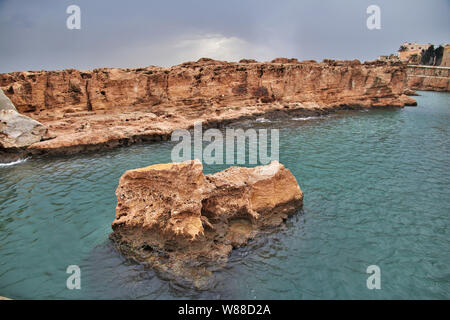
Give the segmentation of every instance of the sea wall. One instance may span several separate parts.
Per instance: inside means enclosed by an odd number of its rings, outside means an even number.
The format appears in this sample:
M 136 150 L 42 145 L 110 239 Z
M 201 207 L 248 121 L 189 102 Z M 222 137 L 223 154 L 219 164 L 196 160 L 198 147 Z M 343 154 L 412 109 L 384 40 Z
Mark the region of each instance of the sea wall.
M 408 88 L 413 90 L 436 91 L 450 91 L 450 67 L 423 66 L 417 65 L 409 65 L 407 68 L 407 84 Z

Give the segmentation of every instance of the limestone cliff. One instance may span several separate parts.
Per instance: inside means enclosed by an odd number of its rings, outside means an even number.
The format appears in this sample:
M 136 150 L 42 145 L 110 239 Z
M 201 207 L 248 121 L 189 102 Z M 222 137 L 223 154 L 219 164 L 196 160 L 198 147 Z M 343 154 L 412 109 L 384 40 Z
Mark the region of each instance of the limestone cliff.
M 5 74 L 0 74 L 0 85 L 20 112 L 38 112 L 58 108 L 68 108 L 81 111 L 113 109 L 119 106 L 156 105 L 167 104 L 174 108 L 182 106 L 190 109 L 226 106 L 236 104 L 286 102 L 313 102 L 324 105 L 361 105 L 365 106 L 384 105 L 404 105 L 397 98 L 402 94 L 406 77 L 404 65 L 376 62 L 361 64 L 357 61 L 339 61 L 327 60 L 322 63 L 306 62 L 299 62 L 294 59 L 276 59 L 271 63 L 246 62 L 230 63 L 204 58 L 196 62 L 189 62 L 169 68 L 151 67 L 132 69 L 95 69 L 91 71 L 68 70 L 56 71 L 21 72 Z
M 406 66 L 400 63 L 345 61 L 325 60 L 321 63 L 280 58 L 264 64 L 253 60 L 243 60 L 238 63 L 231 63 L 203 58 L 196 62 L 189 62 L 168 68 L 152 66 L 134 69 L 97 69 L 90 71 L 71 70 L 26 72 L 0 74 L 0 86 L 16 106 L 19 112 L 25 113 L 47 126 L 53 139 L 32 144 L 29 148 L 29 153 L 69 153 L 106 148 L 143 141 L 165 140 L 175 128 L 191 128 L 194 120 L 199 120 L 211 126 L 241 118 L 251 118 L 272 113 L 281 114 L 292 113 L 321 114 L 344 108 L 397 107 L 415 104 L 415 100 L 404 95 L 406 80 Z

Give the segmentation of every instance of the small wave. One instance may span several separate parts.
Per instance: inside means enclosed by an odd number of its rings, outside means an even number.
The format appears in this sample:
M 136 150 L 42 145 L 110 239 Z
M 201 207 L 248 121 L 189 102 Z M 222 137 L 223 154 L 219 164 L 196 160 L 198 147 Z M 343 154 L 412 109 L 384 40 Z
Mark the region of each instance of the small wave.
M 299 121 L 310 120 L 314 119 L 318 119 L 321 117 L 315 116 L 311 116 L 307 117 L 296 117 L 292 118 L 292 120 Z
M 28 158 L 24 158 L 26 159 L 20 159 L 12 162 L 6 163 L 0 163 L 0 167 L 5 167 L 15 165 L 21 163 L 22 163 L 28 160 Z
M 271 120 L 264 118 L 258 118 L 254 121 L 259 122 L 271 122 Z

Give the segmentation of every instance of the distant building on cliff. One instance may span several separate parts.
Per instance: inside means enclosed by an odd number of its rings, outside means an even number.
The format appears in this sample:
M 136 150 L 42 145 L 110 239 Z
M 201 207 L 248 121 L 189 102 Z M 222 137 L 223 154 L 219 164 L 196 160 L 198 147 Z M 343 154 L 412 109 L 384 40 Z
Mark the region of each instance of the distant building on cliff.
M 430 44 L 420 44 L 413 42 L 404 42 L 402 46 L 400 47 L 399 52 L 399 56 L 400 60 L 405 62 L 409 61 L 412 56 L 414 55 L 418 57 L 420 57 L 422 52 L 422 50 L 426 50 L 432 45 Z

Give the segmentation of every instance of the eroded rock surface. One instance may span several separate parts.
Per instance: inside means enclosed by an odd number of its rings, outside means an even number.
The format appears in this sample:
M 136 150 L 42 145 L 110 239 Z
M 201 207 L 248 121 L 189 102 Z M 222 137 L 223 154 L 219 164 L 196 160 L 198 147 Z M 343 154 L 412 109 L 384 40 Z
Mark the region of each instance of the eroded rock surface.
M 117 199 L 116 218 L 112 224 L 113 232 L 110 236 L 120 251 L 127 256 L 145 263 L 166 275 L 180 277 L 201 287 L 205 278 L 219 265 L 226 262 L 231 250 L 245 244 L 262 229 L 279 225 L 301 207 L 303 198 L 302 192 L 295 178 L 288 169 L 275 160 L 268 165 L 253 168 L 233 167 L 215 174 L 204 175 L 201 161 L 195 160 L 179 163 L 159 164 L 144 168 L 127 171 L 121 178 L 116 193 Z
M 54 139 L 35 143 L 28 148 L 31 154 L 64 154 L 103 149 L 140 142 L 155 141 L 169 138 L 172 130 L 192 128 L 194 121 L 202 121 L 205 126 L 215 126 L 238 119 L 288 115 L 295 116 L 320 115 L 342 109 L 381 107 L 401 107 L 415 103 L 414 99 L 403 94 L 406 87 L 406 66 L 400 63 L 345 61 L 325 60 L 319 63 L 312 61 L 299 61 L 295 59 L 277 58 L 270 62 L 258 62 L 254 60 L 242 60 L 238 62 L 226 62 L 203 58 L 195 62 L 188 62 L 168 68 L 152 66 L 133 69 L 104 68 L 86 71 L 74 70 L 17 72 L 0 75 L 0 86 L 16 106 L 19 112 L 24 113 L 47 126 Z
M 6 95 L 4 95 L 2 90 L 0 88 L 0 156 L 7 151 L 4 149 L 18 149 L 26 147 L 34 143 L 41 141 L 47 133 L 47 128 L 39 122 L 17 112 L 15 107 Z
M 433 91 L 450 92 L 450 68 L 446 67 L 425 66 L 417 65 L 410 65 L 407 69 L 407 88 L 414 90 Z

